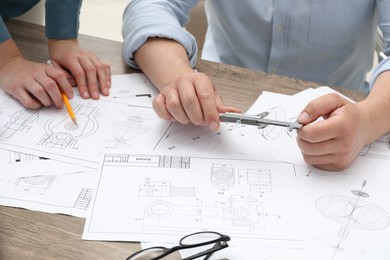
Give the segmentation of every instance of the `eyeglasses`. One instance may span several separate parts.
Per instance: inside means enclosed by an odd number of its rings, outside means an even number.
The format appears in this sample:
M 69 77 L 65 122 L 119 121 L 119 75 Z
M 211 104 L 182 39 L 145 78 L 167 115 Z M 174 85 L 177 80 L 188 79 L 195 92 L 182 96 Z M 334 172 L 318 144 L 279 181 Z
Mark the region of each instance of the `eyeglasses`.
M 141 250 L 129 256 L 126 260 L 156 260 L 161 259 L 178 250 L 193 248 L 208 245 L 215 244 L 210 248 L 183 259 L 184 260 L 190 260 L 195 259 L 202 256 L 205 256 L 204 260 L 208 259 L 213 253 L 224 248 L 228 247 L 227 241 L 230 241 L 230 237 L 213 231 L 206 231 L 202 232 L 198 232 L 190 234 L 181 238 L 178 245 L 171 248 L 161 247 L 152 247 Z

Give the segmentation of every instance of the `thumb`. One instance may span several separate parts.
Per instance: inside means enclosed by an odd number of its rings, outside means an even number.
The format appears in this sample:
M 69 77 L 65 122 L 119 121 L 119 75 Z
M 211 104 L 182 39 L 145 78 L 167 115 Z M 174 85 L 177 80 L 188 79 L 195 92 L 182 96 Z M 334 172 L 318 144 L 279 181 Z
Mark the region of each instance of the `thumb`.
M 330 114 L 335 110 L 349 102 L 336 93 L 330 93 L 332 94 L 327 94 L 317 98 L 308 103 L 306 107 L 303 110 L 298 117 L 298 122 L 305 125 L 311 123 L 315 121 L 320 117 L 326 117 Z

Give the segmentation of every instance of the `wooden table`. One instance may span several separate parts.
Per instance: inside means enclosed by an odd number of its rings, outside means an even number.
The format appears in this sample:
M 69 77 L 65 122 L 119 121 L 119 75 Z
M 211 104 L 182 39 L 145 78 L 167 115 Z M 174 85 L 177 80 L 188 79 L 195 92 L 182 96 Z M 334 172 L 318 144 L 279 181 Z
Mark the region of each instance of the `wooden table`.
M 57 214 L 52 214 L 15 208 L 0 206 L 0 259 L 57 259 L 94 259 L 125 259 L 130 253 L 140 249 L 139 243 L 87 241 L 81 240 L 85 219 Z M 290 78 L 277 76 L 224 64 L 215 63 L 206 61 L 199 61 L 196 67 L 199 71 L 209 75 L 219 90 L 226 105 L 238 107 L 245 112 L 263 91 L 271 91 L 286 94 L 293 94 L 310 87 L 316 87 L 320 84 Z M 19 21 L 8 21 L 7 26 L 18 46 L 26 58 L 39 62 L 45 62 L 48 58 L 47 46 L 43 27 Z M 88 36 L 80 35 L 79 39 L 82 46 L 93 52 L 111 66 L 112 74 L 121 74 L 139 72 L 131 69 L 123 62 L 121 54 L 122 43 Z M 359 102 L 365 95 L 342 89 L 336 90 Z M 177 255 L 169 259 L 180 259 Z

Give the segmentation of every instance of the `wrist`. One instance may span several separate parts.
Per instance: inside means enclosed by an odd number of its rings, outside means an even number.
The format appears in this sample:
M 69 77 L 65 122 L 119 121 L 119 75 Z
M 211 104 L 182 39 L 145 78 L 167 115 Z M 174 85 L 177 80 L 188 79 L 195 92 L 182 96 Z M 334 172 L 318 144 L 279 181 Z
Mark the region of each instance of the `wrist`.
M 17 47 L 15 43 L 12 39 L 9 39 L 5 41 L 0 43 L 0 68 L 1 68 L 13 60 L 14 60 L 23 56 L 22 55 L 20 51 Z
M 78 46 L 78 40 L 77 38 L 73 38 L 71 39 L 48 39 L 48 48 L 50 56 L 52 56 L 53 52 L 55 52 L 55 49 L 59 47 L 65 46 L 69 46 L 76 45 Z

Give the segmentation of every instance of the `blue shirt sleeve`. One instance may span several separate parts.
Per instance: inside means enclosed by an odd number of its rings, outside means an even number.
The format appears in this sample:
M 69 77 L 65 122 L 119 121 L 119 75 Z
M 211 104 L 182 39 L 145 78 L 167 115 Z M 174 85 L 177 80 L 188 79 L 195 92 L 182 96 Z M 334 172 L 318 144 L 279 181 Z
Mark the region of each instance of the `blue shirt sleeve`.
M 387 45 L 385 52 L 389 52 L 390 50 L 390 15 L 389 17 L 390 11 L 390 1 L 377 1 L 377 8 L 379 19 L 379 27 L 383 33 L 383 37 Z M 385 71 L 390 71 L 390 57 L 388 57 L 382 61 L 375 69 L 372 74 L 370 81 L 370 89 L 371 89 L 375 81 L 379 75 Z
M 23 14 L 29 10 L 40 1 L 38 0 L 1 0 L 0 3 L 0 42 L 3 42 L 11 38 L 11 36 L 9 32 L 4 23 L 4 20 L 18 16 L 22 15 Z
M 132 0 L 124 11 L 122 34 L 124 38 L 123 53 L 123 57 L 126 63 L 132 67 L 138 68 L 133 58 L 133 53 L 150 37 L 159 37 L 172 39 L 183 45 L 186 50 L 192 66 L 195 66 L 198 48 L 195 38 L 187 31 L 182 27 L 188 22 L 190 9 L 197 4 L 198 0 L 178 0 L 174 1 L 156 0 L 142 1 Z
M 0 17 L 0 42 L 3 42 L 11 38 L 10 33 L 9 34 L 8 30 L 5 25 L 1 16 Z
M 45 25 L 46 23 L 45 29 L 46 37 L 50 39 L 66 39 L 77 38 L 78 34 L 79 24 L 79 17 L 81 5 L 81 0 L 47 0 L 45 4 Z

